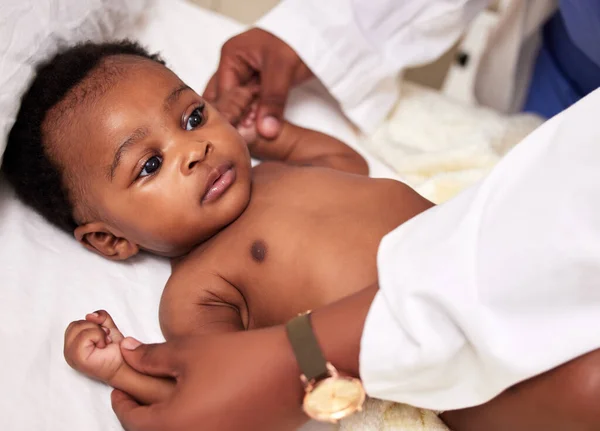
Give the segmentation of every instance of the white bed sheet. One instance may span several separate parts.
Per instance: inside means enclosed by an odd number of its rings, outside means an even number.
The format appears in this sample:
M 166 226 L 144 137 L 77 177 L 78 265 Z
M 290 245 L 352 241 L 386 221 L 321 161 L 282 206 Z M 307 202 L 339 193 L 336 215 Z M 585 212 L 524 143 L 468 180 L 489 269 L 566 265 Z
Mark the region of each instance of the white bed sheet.
M 121 429 L 110 407 L 109 388 L 79 375 L 68 367 L 62 355 L 64 329 L 70 321 L 81 318 L 88 312 L 102 308 L 109 310 L 124 333 L 148 342 L 162 341 L 158 320 L 158 302 L 170 270 L 168 262 L 151 256 L 141 256 L 128 263 L 112 263 L 85 251 L 69 236 L 50 226 L 37 215 L 17 201 L 5 183 L 0 182 L 0 311 L 6 322 L 0 327 L 0 339 L 3 355 L 0 377 L 4 390 L 0 398 L 0 430 L 15 431 L 104 431 Z M 190 86 L 201 92 L 217 63 L 221 44 L 229 37 L 241 30 L 241 26 L 233 21 L 181 1 L 158 0 L 137 27 L 126 31 L 153 49 L 161 51 L 169 64 Z M 358 138 L 332 101 L 319 92 L 318 86 L 313 85 L 294 91 L 287 114 L 290 119 L 302 125 L 328 132 L 355 146 Z M 371 157 L 367 156 L 373 176 L 394 177 L 392 171 Z

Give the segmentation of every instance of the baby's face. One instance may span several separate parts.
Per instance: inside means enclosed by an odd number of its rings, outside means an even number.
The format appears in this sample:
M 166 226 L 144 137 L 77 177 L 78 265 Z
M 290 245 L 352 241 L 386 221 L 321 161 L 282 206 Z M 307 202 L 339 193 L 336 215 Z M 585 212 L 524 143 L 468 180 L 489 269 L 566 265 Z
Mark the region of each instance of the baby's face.
M 68 177 L 82 179 L 80 189 L 85 201 L 75 214 L 85 214 L 79 222 L 92 227 L 83 233 L 106 230 L 95 235 L 96 242 L 124 239 L 142 248 L 163 256 L 180 256 L 233 221 L 243 212 L 249 202 L 251 185 L 251 165 L 246 143 L 233 127 L 215 110 L 168 69 L 157 63 L 142 59 L 131 59 L 123 65 L 123 72 L 106 92 L 93 102 L 79 104 L 69 115 L 69 127 L 60 127 L 61 136 L 54 146 L 60 164 L 68 170 Z

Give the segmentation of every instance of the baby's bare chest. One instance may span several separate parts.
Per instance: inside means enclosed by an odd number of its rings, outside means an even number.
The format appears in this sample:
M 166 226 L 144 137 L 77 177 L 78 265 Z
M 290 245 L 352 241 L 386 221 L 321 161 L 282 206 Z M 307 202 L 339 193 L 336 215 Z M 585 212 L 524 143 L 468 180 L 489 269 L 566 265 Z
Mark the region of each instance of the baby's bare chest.
M 232 228 L 205 256 L 203 266 L 209 264 L 214 271 L 238 289 L 243 296 L 249 314 L 251 326 L 258 327 L 279 323 L 298 313 L 333 301 L 370 284 L 376 280 L 376 253 L 381 234 L 367 228 L 356 229 L 356 224 L 350 223 L 342 217 L 336 220 L 326 217 L 321 218 L 298 211 L 271 210 L 259 219 L 251 220 Z
M 375 282 L 377 278 L 376 255 L 379 242 L 384 235 L 406 220 L 407 212 L 398 210 L 403 204 L 394 205 L 390 202 L 402 198 L 393 191 L 360 189 L 361 184 L 339 184 L 332 188 L 322 182 L 323 178 L 314 178 L 314 182 L 305 180 L 299 184 L 291 183 L 255 189 L 250 205 L 242 217 L 215 238 L 203 254 L 203 266 L 209 265 L 222 277 L 241 292 L 249 315 L 251 327 L 260 327 L 284 322 L 297 313 L 323 305 L 355 292 Z M 386 196 L 374 196 L 377 192 Z

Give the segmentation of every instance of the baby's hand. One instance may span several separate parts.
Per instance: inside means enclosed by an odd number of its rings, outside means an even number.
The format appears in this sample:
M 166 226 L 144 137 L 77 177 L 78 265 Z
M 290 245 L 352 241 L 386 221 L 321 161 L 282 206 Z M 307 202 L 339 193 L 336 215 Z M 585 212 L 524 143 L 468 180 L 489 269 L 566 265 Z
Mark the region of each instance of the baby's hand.
M 110 315 L 104 309 L 87 315 L 84 320 L 72 322 L 68 327 L 65 333 L 64 355 L 67 362 L 71 367 L 93 378 L 109 384 L 124 362 L 120 350 L 119 344 L 124 337 L 114 323 Z
M 256 83 L 241 87 L 236 87 L 220 95 L 219 98 L 211 102 L 212 104 L 232 125 L 237 126 L 248 112 L 251 104 L 258 93 L 259 87 Z
M 241 119 L 239 123 L 236 127 L 241 136 L 245 139 L 246 143 L 250 146 L 255 143 L 258 137 L 257 125 L 256 122 L 258 106 L 258 101 L 253 101 L 248 110 Z

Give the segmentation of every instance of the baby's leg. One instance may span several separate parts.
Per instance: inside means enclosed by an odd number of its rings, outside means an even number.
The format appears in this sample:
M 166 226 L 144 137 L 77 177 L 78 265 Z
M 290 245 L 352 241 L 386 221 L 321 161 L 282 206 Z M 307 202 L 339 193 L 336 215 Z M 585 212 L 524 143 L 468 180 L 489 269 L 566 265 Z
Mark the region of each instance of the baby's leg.
M 462 410 L 450 411 L 443 414 L 442 418 L 453 431 L 538 431 L 585 431 L 600 430 L 600 349 L 599 349 L 545 373 L 514 386 L 484 405 Z

